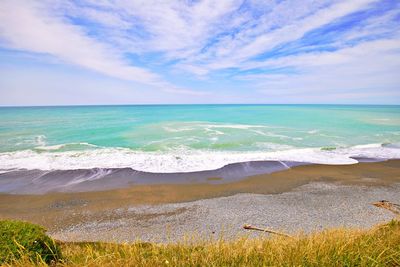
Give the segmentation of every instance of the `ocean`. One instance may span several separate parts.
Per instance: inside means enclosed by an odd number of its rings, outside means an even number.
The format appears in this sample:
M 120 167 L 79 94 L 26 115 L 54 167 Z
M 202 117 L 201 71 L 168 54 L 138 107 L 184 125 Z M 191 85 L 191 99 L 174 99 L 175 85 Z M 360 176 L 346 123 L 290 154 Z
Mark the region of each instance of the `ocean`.
M 76 106 L 54 107 L 0 107 L 0 172 L 20 170 L 67 170 L 101 168 L 131 168 L 138 171 L 156 173 L 192 172 L 217 169 L 229 164 L 242 162 L 271 160 L 280 161 L 329 164 L 351 164 L 363 160 L 400 158 L 400 106 L 334 105 L 134 105 L 130 106 Z

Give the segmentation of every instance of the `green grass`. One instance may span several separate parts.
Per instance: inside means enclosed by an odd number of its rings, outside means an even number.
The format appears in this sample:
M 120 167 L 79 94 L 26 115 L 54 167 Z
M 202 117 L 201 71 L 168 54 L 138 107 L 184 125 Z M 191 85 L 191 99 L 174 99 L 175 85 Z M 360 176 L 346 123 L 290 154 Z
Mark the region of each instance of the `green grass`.
M 41 262 L 46 263 L 54 262 L 61 258 L 61 252 L 59 247 L 51 238 L 47 236 L 43 227 L 26 222 L 7 220 L 3 221 L 0 221 L 0 263 L 11 262 L 16 260 L 29 261 L 35 263 Z
M 212 242 L 205 242 L 165 244 L 138 243 L 132 244 L 96 243 L 60 243 L 64 258 L 56 265 L 65 266 L 400 266 L 400 222 L 394 220 L 389 223 L 366 230 L 342 229 L 333 229 L 309 235 L 299 235 L 293 238 L 279 237 L 268 238 L 248 239 L 243 238 L 232 241 L 221 240 Z M 35 264 L 24 258 L 11 263 L 17 266 L 26 266 Z

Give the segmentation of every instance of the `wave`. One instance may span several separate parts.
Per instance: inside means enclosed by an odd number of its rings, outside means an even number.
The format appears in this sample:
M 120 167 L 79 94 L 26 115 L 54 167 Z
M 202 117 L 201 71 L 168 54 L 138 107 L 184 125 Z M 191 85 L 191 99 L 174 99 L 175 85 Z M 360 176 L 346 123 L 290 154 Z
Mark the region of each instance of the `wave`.
M 226 129 L 249 130 L 256 132 L 257 131 L 253 129 L 261 129 L 278 128 L 282 127 L 273 127 L 265 125 L 236 124 L 214 123 L 208 122 L 196 121 L 194 122 L 170 122 L 164 123 L 160 125 L 151 125 L 154 127 L 159 127 L 167 132 L 172 132 L 174 133 L 179 132 L 196 131 L 203 130 L 207 132 L 211 132 L 219 134 L 226 134 L 222 130 Z
M 176 151 L 158 152 L 148 152 L 133 150 L 126 148 L 112 148 L 96 147 L 96 149 L 87 149 L 95 145 L 83 143 L 77 143 L 85 150 L 74 150 L 62 151 L 71 144 L 50 147 L 40 150 L 26 150 L 0 153 L 0 171 L 13 169 L 40 170 L 64 170 L 106 168 L 131 168 L 138 171 L 157 173 L 171 173 L 200 171 L 217 169 L 229 164 L 254 161 L 285 161 L 324 164 L 353 164 L 358 162 L 357 158 L 384 159 L 400 159 L 400 149 L 398 145 L 378 144 L 366 145 L 343 148 L 339 147 L 334 149 L 312 148 L 291 149 L 269 152 L 258 151 L 246 152 L 218 151 L 181 149 Z
M 35 140 L 36 144 L 37 144 L 41 146 L 45 146 L 46 144 L 46 136 L 44 135 L 39 135 L 35 137 Z
M 43 145 L 44 146 L 38 146 L 33 149 L 35 151 L 41 152 L 42 151 L 67 151 L 78 150 L 91 149 L 100 148 L 99 146 L 95 145 L 85 142 L 81 142 L 77 143 L 72 143 L 56 145 L 47 146 Z

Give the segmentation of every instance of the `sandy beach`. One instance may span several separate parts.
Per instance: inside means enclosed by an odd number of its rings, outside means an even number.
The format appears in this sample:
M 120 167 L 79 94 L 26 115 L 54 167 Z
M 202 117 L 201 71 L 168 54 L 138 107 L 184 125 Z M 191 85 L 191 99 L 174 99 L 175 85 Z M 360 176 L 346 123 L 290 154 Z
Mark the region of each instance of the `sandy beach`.
M 0 217 L 25 220 L 44 225 L 55 239 L 67 241 L 100 241 L 132 242 L 137 240 L 157 242 L 177 241 L 189 236 L 204 239 L 224 237 L 228 238 L 244 235 L 259 235 L 242 230 L 242 226 L 249 223 L 254 225 L 267 227 L 291 233 L 302 231 L 320 230 L 329 227 L 366 227 L 392 219 L 393 215 L 370 204 L 383 199 L 400 203 L 400 160 L 391 160 L 382 162 L 362 163 L 351 165 L 313 165 L 299 166 L 286 170 L 248 177 L 238 181 L 216 184 L 221 178 L 217 177 L 211 178 L 208 183 L 131 185 L 127 187 L 103 191 L 64 193 L 57 192 L 33 195 L 19 194 L 0 194 Z

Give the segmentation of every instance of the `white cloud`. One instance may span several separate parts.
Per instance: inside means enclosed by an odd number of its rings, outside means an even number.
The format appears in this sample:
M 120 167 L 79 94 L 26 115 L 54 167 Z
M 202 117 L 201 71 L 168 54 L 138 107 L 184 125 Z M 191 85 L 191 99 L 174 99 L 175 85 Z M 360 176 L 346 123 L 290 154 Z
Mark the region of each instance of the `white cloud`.
M 355 46 L 346 47 L 335 51 L 321 51 L 305 53 L 295 55 L 269 59 L 262 61 L 249 61 L 241 66 L 241 70 L 260 68 L 274 68 L 295 67 L 301 70 L 308 67 L 321 67 L 348 63 L 357 61 L 360 62 L 373 62 L 373 64 L 359 65 L 361 66 L 371 68 L 377 71 L 384 66 L 391 68 L 399 64 L 398 58 L 400 55 L 400 38 L 394 38 L 390 39 L 385 39 L 366 42 L 361 43 Z M 378 59 L 378 61 L 371 61 L 372 57 Z M 382 65 L 377 64 L 382 62 Z
M 385 88 L 392 92 L 400 82 L 394 73 L 399 67 L 400 27 L 396 18 L 400 13 L 398 8 L 373 12 L 364 16 L 362 21 L 352 21 L 351 25 L 344 25 L 339 37 L 331 36 L 325 39 L 321 33 L 322 44 L 303 45 L 300 41 L 310 31 L 321 29 L 328 24 L 340 21 L 343 17 L 359 11 L 374 11 L 380 2 L 376 0 L 305 0 L 300 3 L 296 0 L 247 0 L 219 0 L 182 1 L 142 0 L 132 1 L 124 0 L 102 1 L 86 0 L 78 1 L 62 0 L 44 1 L 2 0 L 0 4 L 0 45 L 14 49 L 49 55 L 64 62 L 124 80 L 138 82 L 160 91 L 192 97 L 210 95 L 209 91 L 198 91 L 166 81 L 165 77 L 199 88 L 218 83 L 222 78 L 248 83 L 242 86 L 250 90 L 258 90 L 270 95 L 312 93 L 333 90 L 371 90 L 375 88 Z M 277 47 L 284 47 L 290 56 L 273 54 Z M 338 50 L 327 52 L 317 52 L 325 45 Z M 270 58 L 261 60 L 263 53 L 270 53 Z M 282 69 L 276 74 L 267 74 L 274 69 Z M 361 95 L 355 91 L 346 95 Z M 240 74 L 253 71 L 258 74 Z M 295 44 L 293 49 L 287 44 Z
M 242 0 L 228 0 L 214 1 L 210 0 L 189 2 L 179 1 L 159 1 L 155 0 L 145 1 L 128 1 L 120 0 L 98 5 L 95 3 L 85 6 L 84 11 L 89 15 L 84 18 L 106 27 L 114 26 L 114 22 L 118 20 L 124 26 L 128 24 L 132 27 L 128 29 L 121 27 L 108 32 L 110 39 L 116 42 L 127 51 L 136 53 L 153 52 L 164 52 L 164 57 L 168 59 L 185 58 L 192 56 L 199 52 L 206 43 L 209 38 L 215 36 L 219 32 L 238 25 L 240 22 L 237 17 L 228 20 L 226 18 L 240 6 Z M 72 5 L 67 7 L 63 6 L 60 7 L 75 16 L 81 17 L 83 8 Z M 105 16 L 105 9 L 110 13 Z M 86 3 L 89 1 L 84 1 L 81 3 Z M 105 17 L 110 19 L 100 19 Z
M 376 0 L 357 0 L 355 1 L 345 1 L 323 8 L 308 16 L 299 18 L 301 19 L 288 21 L 287 24 L 279 24 L 276 30 L 271 30 L 260 34 L 256 36 L 251 35 L 245 32 L 240 34 L 238 38 L 223 42 L 215 47 L 216 54 L 223 54 L 222 58 L 214 55 L 210 55 L 204 58 L 203 68 L 210 70 L 215 70 L 233 67 L 240 67 L 242 63 L 260 54 L 280 45 L 299 39 L 306 33 L 310 31 L 318 28 L 348 14 L 365 8 Z M 262 24 L 255 29 L 260 27 L 265 28 L 265 25 Z M 239 42 L 239 45 L 231 44 Z M 229 47 L 225 44 L 230 42 Z M 256 30 L 251 29 L 252 33 Z M 281 15 L 288 15 L 281 13 Z M 197 62 L 193 62 L 195 65 Z
M 363 43 L 353 47 L 347 48 L 332 52 L 324 52 L 304 54 L 295 56 L 290 56 L 264 62 L 258 64 L 257 67 L 266 66 L 273 68 L 295 67 L 299 71 L 293 74 L 274 74 L 270 75 L 264 74 L 238 76 L 238 79 L 250 80 L 256 83 L 261 92 L 270 95 L 311 97 L 324 97 L 328 99 L 333 95 L 345 97 L 352 97 L 369 95 L 371 99 L 375 95 L 391 95 L 395 97 L 400 101 L 400 94 L 398 90 L 400 79 L 398 72 L 400 68 L 400 43 L 399 39 L 390 39 L 386 40 L 379 40 Z
M 38 53 L 49 54 L 65 62 L 99 72 L 109 76 L 155 86 L 160 89 L 171 92 L 189 94 L 196 94 L 197 92 L 186 89 L 179 90 L 176 86 L 165 81 L 158 75 L 144 68 L 135 66 L 129 63 L 124 59 L 123 54 L 112 46 L 101 42 L 89 36 L 87 32 L 80 27 L 68 23 L 60 17 L 51 14 L 49 7 L 40 2 L 28 1 L 5 1 L 0 2 L 0 37 L 4 46 L 14 49 Z M 111 17 L 101 17 L 108 23 L 118 23 Z M 92 18 L 100 19 L 99 14 L 92 14 Z M 175 88 L 172 92 L 171 88 Z
M 151 83 L 159 80 L 156 75 L 147 70 L 129 65 L 117 54 L 110 53 L 111 48 L 88 37 L 84 31 L 76 26 L 65 23 L 59 19 L 48 14 L 40 4 L 30 1 L 23 2 L 19 1 L 3 1 L 0 6 L 0 35 L 6 45 L 12 48 L 39 53 L 50 54 L 67 62 L 97 71 L 114 77 L 146 83 Z

